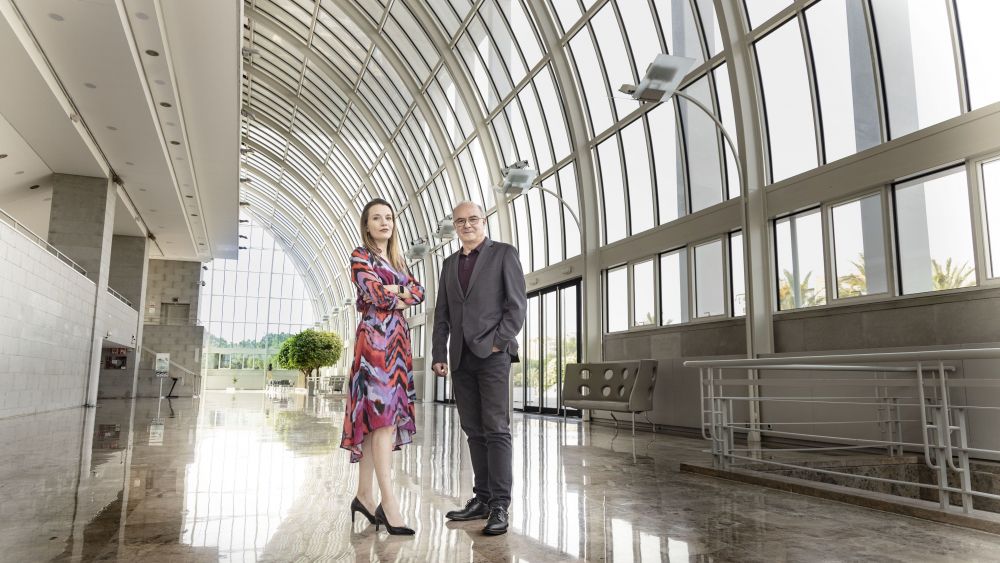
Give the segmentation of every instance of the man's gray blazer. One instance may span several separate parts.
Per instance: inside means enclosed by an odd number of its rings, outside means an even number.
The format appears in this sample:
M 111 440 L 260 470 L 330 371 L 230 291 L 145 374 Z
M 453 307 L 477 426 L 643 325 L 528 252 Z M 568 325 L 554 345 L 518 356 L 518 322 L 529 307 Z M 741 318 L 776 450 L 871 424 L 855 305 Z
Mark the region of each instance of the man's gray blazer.
M 459 278 L 458 267 L 460 250 L 445 259 L 442 266 L 437 292 L 432 343 L 432 363 L 449 363 L 451 370 L 458 370 L 463 347 L 460 337 L 477 357 L 488 358 L 494 346 L 516 358 L 519 352 L 516 337 L 523 325 L 526 311 L 526 292 L 524 278 L 517 251 L 513 246 L 486 238 L 471 275 L 467 292 L 463 292 Z M 449 335 L 451 339 L 449 355 L 448 350 Z

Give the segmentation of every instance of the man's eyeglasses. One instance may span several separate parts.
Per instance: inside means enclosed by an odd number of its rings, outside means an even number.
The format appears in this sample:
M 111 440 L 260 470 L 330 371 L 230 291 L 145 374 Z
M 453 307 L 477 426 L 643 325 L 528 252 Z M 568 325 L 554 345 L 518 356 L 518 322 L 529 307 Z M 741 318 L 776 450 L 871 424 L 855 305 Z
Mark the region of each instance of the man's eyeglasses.
M 477 226 L 484 218 L 477 216 L 473 216 L 468 218 L 463 218 L 457 219 L 453 221 L 454 226 L 461 228 L 467 224 L 471 226 Z

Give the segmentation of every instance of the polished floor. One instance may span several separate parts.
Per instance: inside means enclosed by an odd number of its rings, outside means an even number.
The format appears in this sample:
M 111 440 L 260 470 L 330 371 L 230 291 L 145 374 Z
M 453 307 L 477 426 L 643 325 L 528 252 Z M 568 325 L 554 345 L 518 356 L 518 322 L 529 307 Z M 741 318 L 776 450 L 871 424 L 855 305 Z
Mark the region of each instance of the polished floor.
M 104 401 L 95 409 L 78 409 L 0 420 L 0 561 L 140 561 L 144 563 L 195 561 L 413 561 L 454 562 L 645 561 L 1000 561 L 1000 537 L 777 491 L 677 472 L 679 462 L 705 460 L 700 440 L 639 433 L 637 437 L 577 421 L 517 414 L 514 419 L 515 485 L 511 530 L 506 536 L 486 537 L 479 532 L 483 522 L 447 523 L 443 515 L 470 496 L 471 476 L 455 409 L 438 405 L 420 405 L 417 441 L 395 456 L 397 486 L 409 524 L 417 530 L 415 538 L 391 537 L 360 520 L 352 526 L 347 509 L 357 478 L 339 442 L 343 400 L 218 391 L 197 399 Z

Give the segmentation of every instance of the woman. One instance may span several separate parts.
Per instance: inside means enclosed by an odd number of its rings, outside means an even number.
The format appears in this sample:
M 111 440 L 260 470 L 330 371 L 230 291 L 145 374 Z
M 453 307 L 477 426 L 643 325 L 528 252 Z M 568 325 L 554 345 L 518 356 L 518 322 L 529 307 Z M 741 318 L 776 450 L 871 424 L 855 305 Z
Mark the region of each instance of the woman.
M 357 494 L 351 505 L 352 523 L 356 512 L 361 512 L 376 528 L 383 523 L 391 534 L 411 535 L 414 531 L 404 525 L 391 480 L 391 452 L 412 441 L 415 432 L 414 407 L 415 392 L 412 377 L 412 354 L 408 326 L 402 311 L 423 301 L 424 289 L 409 272 L 401 252 L 391 206 L 386 200 L 374 199 L 364 207 L 360 222 L 362 245 L 351 254 L 351 273 L 357 292 L 356 306 L 361 316 L 356 335 L 353 365 L 341 447 L 351 451 L 351 463 L 360 462 Z M 382 501 L 373 511 L 368 508 L 375 505 L 373 474 L 377 479 Z

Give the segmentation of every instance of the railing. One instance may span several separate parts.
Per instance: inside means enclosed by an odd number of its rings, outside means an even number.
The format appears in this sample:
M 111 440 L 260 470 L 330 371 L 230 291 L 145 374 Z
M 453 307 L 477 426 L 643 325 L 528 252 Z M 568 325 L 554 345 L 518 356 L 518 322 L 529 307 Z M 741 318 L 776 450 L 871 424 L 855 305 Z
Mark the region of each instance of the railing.
M 1000 421 L 1000 405 L 989 404 L 986 394 L 973 395 L 975 390 L 1000 387 L 1000 378 L 965 377 L 966 360 L 1000 360 L 1000 348 L 892 353 L 786 357 L 754 359 L 687 361 L 684 366 L 699 368 L 703 437 L 710 441 L 714 464 L 721 469 L 763 469 L 808 471 L 819 475 L 934 490 L 941 510 L 952 511 L 951 494 L 958 494 L 963 512 L 972 513 L 974 498 L 1000 502 L 1000 495 L 972 489 L 972 458 L 1000 459 L 1000 450 L 970 446 L 970 415 L 980 423 L 978 437 L 993 440 Z M 881 453 L 900 460 L 905 452 L 920 454 L 936 483 L 864 475 L 816 467 L 816 462 L 847 453 Z M 808 405 L 807 415 L 795 419 L 793 405 Z M 759 414 L 764 404 L 770 409 L 762 421 Z M 803 372 L 798 374 L 771 373 L 785 370 Z M 900 494 L 901 489 L 894 487 L 885 492 Z M 970 404 L 976 396 L 983 404 Z
M 0 220 L 12 227 L 15 231 L 20 233 L 28 239 L 57 257 L 82 275 L 86 276 L 87 272 L 73 260 L 53 246 L 46 240 L 39 236 L 2 210 L 0 210 Z
M 121 294 L 109 286 L 106 290 L 113 296 L 134 310 L 135 308 L 131 301 L 126 298 Z

